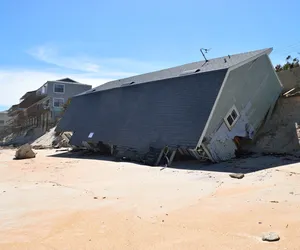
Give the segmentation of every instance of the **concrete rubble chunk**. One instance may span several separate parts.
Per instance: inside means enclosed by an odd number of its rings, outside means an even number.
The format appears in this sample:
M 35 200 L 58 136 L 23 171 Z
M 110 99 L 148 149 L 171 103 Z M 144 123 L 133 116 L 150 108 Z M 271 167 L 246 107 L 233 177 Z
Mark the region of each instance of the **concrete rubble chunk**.
M 63 148 L 70 147 L 70 146 L 69 142 L 72 135 L 70 133 L 66 132 L 59 134 L 54 140 L 53 139 L 52 146 L 55 148 Z
M 262 240 L 265 241 L 271 242 L 278 241 L 280 240 L 280 236 L 274 232 L 271 232 L 267 233 L 262 236 Z
M 23 145 L 17 150 L 15 155 L 15 159 L 24 159 L 35 158 L 36 154 L 33 152 L 32 147 L 32 146 L 28 144 L 24 144 L 26 145 Z
M 240 179 L 244 178 L 244 174 L 240 173 L 232 173 L 228 175 L 232 178 Z

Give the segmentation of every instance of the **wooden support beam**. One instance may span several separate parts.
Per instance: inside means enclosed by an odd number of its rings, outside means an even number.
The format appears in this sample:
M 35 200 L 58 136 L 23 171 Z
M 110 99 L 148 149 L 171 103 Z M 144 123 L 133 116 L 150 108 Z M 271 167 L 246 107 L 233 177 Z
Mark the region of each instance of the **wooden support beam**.
M 171 166 L 172 163 L 176 154 L 177 150 L 176 148 L 172 153 L 168 163 L 168 167 Z
M 159 156 L 155 164 L 155 166 L 159 166 L 157 165 L 159 164 L 164 153 L 164 149 L 165 149 L 164 147 L 161 151 Z

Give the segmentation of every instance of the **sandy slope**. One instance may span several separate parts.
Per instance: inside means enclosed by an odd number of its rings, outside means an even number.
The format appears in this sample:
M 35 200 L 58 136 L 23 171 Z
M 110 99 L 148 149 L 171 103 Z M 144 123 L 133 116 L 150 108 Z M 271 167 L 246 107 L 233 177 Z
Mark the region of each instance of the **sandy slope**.
M 181 170 L 177 168 L 164 169 L 149 167 L 128 163 L 119 163 L 91 158 L 87 159 L 56 157 L 50 156 L 59 153 L 52 150 L 38 151 L 37 158 L 23 161 L 12 161 L 13 151 L 0 149 L 0 249 L 150 249 L 290 249 L 300 249 L 300 171 L 299 164 L 291 164 L 293 159 L 268 157 L 247 159 L 211 166 L 184 165 L 190 169 L 200 168 L 200 170 Z M 260 240 L 261 233 L 274 231 L 280 234 L 281 240 L 275 243 L 265 243 Z M 248 172 L 243 180 L 231 179 L 226 171 Z M 254 171 L 261 168 L 267 168 L 266 170 Z

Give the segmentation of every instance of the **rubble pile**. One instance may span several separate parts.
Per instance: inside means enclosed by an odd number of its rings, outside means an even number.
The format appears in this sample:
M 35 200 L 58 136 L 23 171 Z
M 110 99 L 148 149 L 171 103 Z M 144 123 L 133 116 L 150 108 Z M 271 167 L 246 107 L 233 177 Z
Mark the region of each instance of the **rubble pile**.
M 67 132 L 59 133 L 55 132 L 55 127 L 51 129 L 43 135 L 34 141 L 31 145 L 32 145 L 34 149 L 42 149 L 53 148 L 70 147 L 69 141 L 72 135 L 72 133 L 71 132 Z
M 2 139 L 0 143 L 1 146 L 15 146 L 15 147 L 23 145 L 27 143 L 29 144 L 44 134 L 44 132 L 39 128 L 34 128 L 30 127 L 32 128 L 28 128 L 21 132 L 15 133 L 11 133 L 6 136 L 3 138 Z

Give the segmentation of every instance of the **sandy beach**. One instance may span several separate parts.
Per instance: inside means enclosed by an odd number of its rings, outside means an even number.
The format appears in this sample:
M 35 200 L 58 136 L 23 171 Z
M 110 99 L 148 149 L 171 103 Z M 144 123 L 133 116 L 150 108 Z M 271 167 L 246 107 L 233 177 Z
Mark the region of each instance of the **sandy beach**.
M 86 156 L 51 150 L 39 150 L 35 159 L 13 160 L 15 151 L 10 149 L 0 149 L 0 249 L 40 249 L 144 249 L 254 249 L 300 249 L 300 166 L 295 158 L 266 156 L 234 160 L 229 162 L 212 165 L 205 165 L 189 163 L 178 163 L 172 168 L 151 167 L 125 162 L 115 162 L 108 158 L 96 156 Z M 263 242 L 260 237 L 267 232 L 277 232 L 281 239 L 277 242 Z M 245 173 L 244 179 L 234 179 L 228 176 L 231 172 Z

